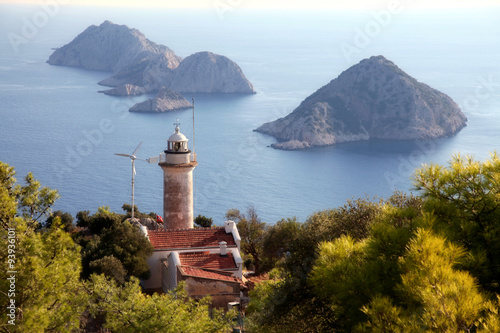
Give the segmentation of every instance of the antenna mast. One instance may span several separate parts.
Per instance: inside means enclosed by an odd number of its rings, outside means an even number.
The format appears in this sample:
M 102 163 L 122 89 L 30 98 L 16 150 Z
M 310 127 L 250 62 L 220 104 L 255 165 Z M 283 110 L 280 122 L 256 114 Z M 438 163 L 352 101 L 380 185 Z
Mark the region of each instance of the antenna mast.
M 193 155 L 194 161 L 196 161 L 195 144 L 195 110 L 195 102 L 194 97 L 192 97 L 193 115 Z

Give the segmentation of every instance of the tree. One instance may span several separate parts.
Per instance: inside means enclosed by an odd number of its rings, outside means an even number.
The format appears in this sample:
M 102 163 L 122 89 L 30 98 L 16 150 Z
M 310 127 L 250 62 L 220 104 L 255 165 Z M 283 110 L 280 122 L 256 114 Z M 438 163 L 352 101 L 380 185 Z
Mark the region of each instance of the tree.
M 275 224 L 267 227 L 262 244 L 262 271 L 268 271 L 275 267 L 279 262 L 284 260 L 285 256 L 288 255 L 293 248 L 293 244 L 296 239 L 299 238 L 303 228 L 301 223 L 296 220 L 296 218 L 290 218 L 286 219 L 282 219 Z
M 102 273 L 115 278 L 121 282 L 126 278 L 133 276 L 140 278 L 148 278 L 150 273 L 147 260 L 154 250 L 151 244 L 138 228 L 127 221 L 122 221 L 123 216 L 111 212 L 105 207 L 101 207 L 94 215 L 87 217 L 90 232 L 94 234 L 90 236 L 77 238 L 83 248 L 82 255 L 83 272 L 82 277 L 87 278 L 93 273 Z
M 238 221 L 241 217 L 240 211 L 237 209 L 230 209 L 226 212 L 225 216 L 227 220 Z
M 81 211 L 77 213 L 76 217 L 77 221 L 76 225 L 79 227 L 85 228 L 88 227 L 88 226 L 90 222 L 90 211 L 86 210 L 88 211 Z
M 194 223 L 199 226 L 203 228 L 209 228 L 212 226 L 213 222 L 212 218 L 210 218 L 200 215 L 199 215 L 194 219 Z
M 0 187 L 5 190 L 6 190 L 9 195 L 13 195 L 15 193 L 14 191 L 16 182 L 15 173 L 14 167 L 9 166 L 8 164 L 1 161 L 0 162 Z
M 25 178 L 26 186 L 17 185 L 15 191 L 19 201 L 18 211 L 22 214 L 23 218 L 35 224 L 38 223 L 46 217 L 50 215 L 50 208 L 59 197 L 57 190 L 52 190 L 47 187 L 42 187 L 39 181 L 35 180 L 32 174 L 29 172 Z
M 47 187 L 41 188 L 40 182 L 35 179 L 30 172 L 25 178 L 26 185 L 16 184 L 15 170 L 7 164 L 0 161 L 0 181 L 1 189 L 0 196 L 2 204 L 1 208 L 5 215 L 0 216 L 2 223 L 8 223 L 7 219 L 12 219 L 15 215 L 20 213 L 24 219 L 33 224 L 39 223 L 42 219 L 50 214 L 50 208 L 59 197 L 56 190 L 52 190 Z
M 317 212 L 310 217 L 307 222 L 312 229 L 316 229 L 323 236 L 322 240 L 332 240 L 344 235 L 349 235 L 355 239 L 362 239 L 367 237 L 369 228 L 381 206 L 381 202 L 374 202 L 367 198 L 361 198 L 354 200 L 347 200 L 346 204 L 336 209 Z
M 19 252 L 20 258 L 18 265 L 22 271 L 19 276 L 16 288 L 19 292 L 19 308 L 22 313 L 22 318 L 19 327 L 20 331 L 29 332 L 69 331 L 79 327 L 79 317 L 84 308 L 85 300 L 79 279 L 81 267 L 80 248 L 62 228 L 57 218 L 49 231 L 42 234 L 29 231 L 19 242 Z
M 453 244 L 425 229 L 418 229 L 414 238 L 410 242 L 402 261 L 404 272 L 401 283 L 398 289 L 404 302 L 396 303 L 394 299 L 382 296 L 378 296 L 362 309 L 368 317 L 367 323 L 359 326 L 362 330 L 368 330 L 372 332 L 413 332 L 420 331 L 445 332 L 500 331 L 500 326 L 497 307 L 481 293 L 473 277 L 467 272 L 455 269 L 456 264 L 466 255 L 466 251 L 459 246 Z
M 365 275 L 369 277 L 368 281 L 372 284 L 370 289 L 374 292 L 392 297 L 395 297 L 395 287 L 401 280 L 402 270 L 400 260 L 404 254 L 411 238 L 415 235 L 415 231 L 424 224 L 425 217 L 419 209 L 420 204 L 415 204 L 414 198 L 410 196 L 405 199 L 406 204 L 394 206 L 393 200 L 389 199 L 382 207 L 380 213 L 370 227 L 369 236 L 366 240 L 366 255 L 367 265 Z
M 137 219 L 146 218 L 151 218 L 155 220 L 156 220 L 156 215 L 153 211 L 148 214 L 143 213 L 138 210 L 137 206 L 134 205 L 134 218 L 139 218 Z M 123 204 L 122 208 L 126 213 L 126 218 L 131 218 L 132 206 L 132 205 L 126 203 L 124 204 Z
M 482 287 L 491 292 L 500 293 L 500 244 L 499 240 L 500 230 L 500 170 L 500 157 L 495 153 L 490 155 L 490 159 L 483 162 L 476 161 L 473 157 L 457 155 L 452 157 L 448 167 L 437 165 L 424 166 L 416 171 L 414 178 L 415 188 L 420 190 L 425 200 L 424 209 L 429 212 L 433 212 L 436 217 L 435 223 L 432 227 L 435 232 L 463 246 L 469 253 L 468 259 L 460 264 L 477 278 Z
M 248 254 L 253 258 L 253 262 L 256 272 L 259 273 L 260 269 L 262 253 L 262 245 L 264 238 L 266 227 L 266 223 L 261 221 L 256 212 L 255 207 L 250 206 L 247 211 L 247 215 L 239 214 L 239 211 L 234 209 L 230 210 L 226 213 L 226 218 L 233 219 L 237 222 L 237 226 L 241 239 L 241 248 L 243 252 Z M 238 212 L 238 216 L 235 216 L 236 212 Z
M 366 198 L 360 198 L 355 200 L 348 200 L 346 204 L 335 209 L 321 211 L 317 212 L 310 216 L 304 224 L 297 238 L 293 240 L 290 254 L 284 264 L 287 271 L 296 272 L 296 277 L 301 276 L 299 283 L 304 283 L 311 269 L 317 253 L 316 251 L 320 243 L 334 240 L 344 235 L 348 235 L 354 239 L 359 240 L 367 237 L 370 226 L 373 224 L 383 205 L 383 201 L 373 202 Z
M 291 220 L 282 226 L 270 227 L 266 230 L 270 234 L 284 234 L 283 249 L 286 245 L 286 255 L 277 263 L 281 273 L 281 278 L 271 292 L 257 293 L 256 298 L 252 298 L 250 302 L 263 302 L 270 306 L 264 311 L 258 311 L 250 314 L 251 319 L 257 326 L 264 327 L 270 332 L 278 332 L 287 331 L 281 327 L 300 327 L 301 331 L 321 332 L 326 331 L 348 330 L 365 316 L 359 307 L 369 300 L 377 292 L 393 295 L 395 286 L 400 280 L 399 256 L 403 254 L 407 244 L 417 226 L 422 204 L 422 200 L 413 196 L 397 192 L 388 199 L 374 202 L 365 199 L 349 200 L 345 205 L 336 209 L 319 212 L 312 215 L 306 222 L 295 227 Z M 364 263 L 356 275 L 349 276 L 345 274 L 335 276 L 334 281 L 338 282 L 339 293 L 337 299 L 326 292 L 320 293 L 316 286 L 328 286 L 331 282 L 327 281 L 323 284 L 320 279 L 313 283 L 311 279 L 311 271 L 316 264 L 321 244 L 335 242 L 340 239 L 350 239 L 353 245 L 362 242 L 366 245 L 356 250 L 359 260 Z M 351 299 L 347 291 L 351 290 L 358 293 Z M 350 262 L 340 263 L 336 264 L 349 266 Z M 265 301 L 258 298 L 265 294 Z M 374 233 L 377 237 L 370 237 Z M 347 255 L 346 260 L 352 258 Z M 283 226 L 285 230 L 279 231 Z
M 335 319 L 329 306 L 322 300 L 316 297 L 307 298 L 301 297 L 300 302 L 289 302 L 292 296 L 297 294 L 294 286 L 290 284 L 289 280 L 282 278 L 282 272 L 278 272 L 277 276 L 273 278 L 270 273 L 270 280 L 261 282 L 250 292 L 250 297 L 251 301 L 246 310 L 247 316 L 246 329 L 250 332 L 266 333 L 277 332 L 302 332 L 307 333 L 332 331 Z
M 402 264 L 405 272 L 402 277 L 402 292 L 417 304 L 422 306 L 421 319 L 422 323 L 433 330 L 441 332 L 450 331 L 457 332 L 461 331 L 468 332 L 473 329 L 477 320 L 481 318 L 482 314 L 490 304 L 484 296 L 480 293 L 474 280 L 469 273 L 454 269 L 454 265 L 458 263 L 466 254 L 465 250 L 459 246 L 450 243 L 428 231 L 420 229 L 410 243 Z
M 210 300 L 206 298 L 199 301 L 189 298 L 182 285 L 174 293 L 146 295 L 142 293 L 137 279 L 133 278 L 122 286 L 117 285 L 115 281 L 102 275 L 93 275 L 86 283 L 87 291 L 91 297 L 90 304 L 90 310 L 94 317 L 104 317 L 106 328 L 114 332 L 184 332 L 188 333 L 209 332 L 226 332 L 230 329 L 231 320 L 234 316 L 233 311 L 225 314 L 216 310 L 213 311 L 212 319 L 209 315 L 209 306 Z
M 9 166 L 9 165 L 0 161 L 0 220 L 2 228 L 6 230 L 10 227 L 15 217 L 17 210 L 17 203 L 15 191 L 15 185 L 16 181 L 14 168 Z
M 88 228 L 91 234 L 98 235 L 105 229 L 109 229 L 118 224 L 124 219 L 124 217 L 116 213 L 110 211 L 109 206 L 103 206 L 98 208 L 97 212 L 88 218 Z
M 318 251 L 319 255 L 311 272 L 309 280 L 313 287 L 315 294 L 324 299 L 328 300 L 332 309 L 334 309 L 334 313 L 338 328 L 348 331 L 357 323 L 363 320 L 364 316 L 360 309 L 369 300 L 369 296 L 373 291 L 373 284 L 367 279 L 366 272 L 367 261 L 366 248 L 366 240 L 357 242 L 349 236 L 342 236 L 332 242 L 325 242 L 321 244 Z
M 448 332 L 467 332 L 480 330 L 486 327 L 495 327 L 494 331 L 498 330 L 498 309 L 477 286 L 472 276 L 468 272 L 455 269 L 456 265 L 465 257 L 466 251 L 461 247 L 452 243 L 424 228 L 416 228 L 405 246 L 396 246 L 400 251 L 397 262 L 386 254 L 397 251 L 380 248 L 380 244 L 393 232 L 389 229 L 387 233 L 375 232 L 363 241 L 355 241 L 348 236 L 343 236 L 335 241 L 322 243 L 309 279 L 317 296 L 327 300 L 335 318 L 335 330 L 350 332 L 356 329 L 380 332 L 419 332 L 423 331 Z M 422 217 L 421 225 L 432 225 L 434 219 L 429 213 Z M 387 267 L 391 267 L 388 277 L 389 283 L 385 283 Z M 380 257 L 392 263 L 387 265 Z M 395 272 L 400 278 L 394 278 Z M 373 247 L 374 242 L 379 244 Z
M 6 164 L 0 162 L 0 215 L 2 219 L 2 226 L 0 230 L 0 239 L 7 241 L 8 246 L 0 246 L 0 260 L 2 267 L 0 271 L 0 288 L 6 297 L 0 298 L 0 303 L 3 309 L 14 304 L 13 317 L 1 316 L 0 327 L 4 332 L 55 332 L 76 330 L 79 326 L 79 318 L 86 301 L 79 278 L 81 266 L 80 261 L 80 249 L 63 229 L 59 218 L 54 219 L 50 228 L 41 233 L 35 231 L 36 225 L 34 218 L 39 218 L 49 211 L 54 192 L 47 188 L 40 189 L 39 183 L 30 176 L 27 189 L 20 185 L 15 185 L 14 170 Z M 22 217 L 16 215 L 18 209 L 23 212 Z
M 50 229 L 51 226 L 53 222 L 56 218 L 59 218 L 60 220 L 61 225 L 65 231 L 70 233 L 74 230 L 73 219 L 72 215 L 66 212 L 63 212 L 59 210 L 54 212 L 49 216 L 45 222 L 44 227 Z
M 94 260 L 89 263 L 89 271 L 95 274 L 102 274 L 108 277 L 114 278 L 118 283 L 123 284 L 127 276 L 127 272 L 124 267 L 121 261 L 112 255 L 108 255 L 98 259 Z

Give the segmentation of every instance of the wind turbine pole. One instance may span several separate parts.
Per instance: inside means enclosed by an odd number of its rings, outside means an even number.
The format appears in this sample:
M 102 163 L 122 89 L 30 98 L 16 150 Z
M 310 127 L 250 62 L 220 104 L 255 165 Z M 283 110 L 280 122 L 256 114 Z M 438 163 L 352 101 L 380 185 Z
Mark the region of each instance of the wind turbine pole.
M 134 219 L 134 205 L 135 205 L 134 201 L 134 197 L 135 181 L 135 159 L 132 159 L 132 205 L 131 218 Z
M 142 144 L 142 140 L 131 155 L 125 154 L 115 154 L 115 155 L 127 157 L 131 159 L 132 163 L 132 202 L 131 217 L 133 220 L 134 216 L 134 207 L 135 205 L 134 200 L 135 180 L 135 172 L 136 174 L 135 167 L 135 160 L 137 159 L 136 155 L 140 148 Z

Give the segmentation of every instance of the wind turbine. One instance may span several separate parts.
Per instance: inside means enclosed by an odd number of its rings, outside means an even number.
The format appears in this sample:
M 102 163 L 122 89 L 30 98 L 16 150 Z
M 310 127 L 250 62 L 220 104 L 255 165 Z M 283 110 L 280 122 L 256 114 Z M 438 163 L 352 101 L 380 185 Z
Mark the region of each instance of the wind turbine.
M 128 157 L 131 159 L 132 165 L 132 209 L 131 216 L 133 220 L 134 218 L 134 196 L 135 176 L 136 172 L 135 165 L 135 160 L 137 159 L 136 155 L 140 148 L 142 144 L 142 140 L 131 155 L 125 154 L 120 154 L 116 153 L 115 155 L 121 156 Z M 140 160 L 142 160 L 143 159 L 138 159 Z

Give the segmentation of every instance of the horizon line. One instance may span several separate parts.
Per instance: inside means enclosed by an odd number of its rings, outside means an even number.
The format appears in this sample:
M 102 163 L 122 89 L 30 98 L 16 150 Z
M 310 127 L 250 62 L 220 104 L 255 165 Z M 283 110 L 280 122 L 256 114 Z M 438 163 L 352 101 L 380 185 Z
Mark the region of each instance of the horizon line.
M 0 0 L 0 4 L 23 5 L 56 5 L 71 6 L 125 8 L 160 8 L 183 9 L 205 9 L 218 7 L 222 9 L 234 9 L 238 8 L 245 9 L 292 10 L 371 10 L 383 9 L 392 6 L 403 6 L 409 9 L 422 10 L 432 10 L 478 8 L 500 8 L 500 2 L 497 0 L 421 0 L 417 1 L 409 0 L 387 0 L 383 1 L 363 0 L 349 3 L 333 1 L 325 5 L 324 1 L 318 0 L 311 0 L 305 3 L 303 1 L 283 0 L 251 0 L 253 1 L 241 0 L 237 1 L 231 0 L 213 0 L 209 3 L 204 0 L 192 0 L 183 2 L 172 0 L 143 0 L 139 1 L 129 0 L 50 0 L 43 1 L 37 0 Z

